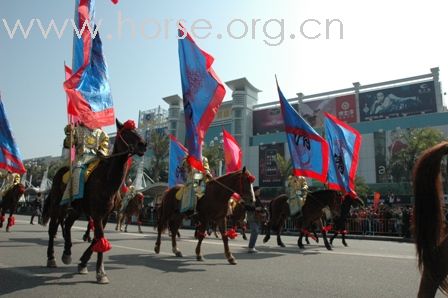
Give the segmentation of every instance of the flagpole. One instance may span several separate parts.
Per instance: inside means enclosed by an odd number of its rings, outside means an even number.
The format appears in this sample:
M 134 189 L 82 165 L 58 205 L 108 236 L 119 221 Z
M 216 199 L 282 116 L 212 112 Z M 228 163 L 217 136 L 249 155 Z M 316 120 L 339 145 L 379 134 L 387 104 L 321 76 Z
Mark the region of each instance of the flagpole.
M 67 94 L 66 93 L 67 111 L 67 116 L 68 124 L 70 127 L 69 138 L 69 149 L 68 147 L 69 152 L 68 156 L 69 170 L 69 180 L 70 184 L 69 189 L 70 200 L 72 199 L 73 195 L 73 163 L 74 157 L 72 149 L 74 144 L 73 145 L 74 138 L 73 134 L 74 126 L 71 120 L 71 117 L 68 110 L 69 98 Z M 64 59 L 64 74 L 65 80 L 67 80 L 66 69 L 66 63 Z

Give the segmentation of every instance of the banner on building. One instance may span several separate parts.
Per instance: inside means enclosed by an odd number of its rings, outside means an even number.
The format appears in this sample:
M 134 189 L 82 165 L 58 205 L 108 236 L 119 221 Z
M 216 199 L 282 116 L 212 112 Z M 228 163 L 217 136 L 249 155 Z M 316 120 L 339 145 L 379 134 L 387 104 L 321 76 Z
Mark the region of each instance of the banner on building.
M 318 100 L 307 101 L 300 103 L 300 113 L 303 118 L 313 127 L 323 127 L 325 117 L 325 113 L 335 115 L 341 120 L 348 123 L 352 123 L 357 122 L 356 109 L 356 100 L 354 94 Z
M 278 143 L 276 144 L 267 144 L 259 146 L 259 187 L 277 187 L 282 186 L 282 180 L 281 173 L 278 167 L 276 157 L 278 153 L 284 158 L 284 143 Z
M 284 123 L 280 107 L 276 107 L 268 109 L 261 110 L 257 110 L 253 111 L 253 135 L 271 133 L 284 132 Z
M 433 113 L 437 111 L 436 99 L 434 81 L 432 81 L 414 84 L 372 91 L 359 94 L 360 121 L 365 121 L 376 120 L 395 117 L 401 117 L 415 114 L 428 113 Z

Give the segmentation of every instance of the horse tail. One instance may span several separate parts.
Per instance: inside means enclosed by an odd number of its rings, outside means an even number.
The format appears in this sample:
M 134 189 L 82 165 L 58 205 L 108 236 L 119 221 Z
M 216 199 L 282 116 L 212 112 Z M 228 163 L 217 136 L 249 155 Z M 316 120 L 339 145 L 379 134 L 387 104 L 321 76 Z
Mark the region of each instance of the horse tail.
M 448 154 L 448 142 L 443 142 L 425 151 L 417 161 L 413 171 L 413 186 L 415 201 L 413 219 L 413 231 L 415 240 L 418 259 L 418 264 L 420 271 L 428 271 L 435 280 L 440 280 L 440 266 L 443 266 L 439 258 L 439 246 L 441 241 L 445 235 L 444 226 L 444 218 L 442 204 L 443 196 L 442 183 L 442 179 L 440 171 L 441 161 L 444 155 Z M 444 291 L 448 291 L 448 286 L 446 282 L 440 285 Z
M 64 187 L 62 186 L 63 182 L 63 176 L 69 169 L 66 165 L 57 171 L 53 179 L 52 186 L 49 193 L 45 199 L 42 214 L 42 225 L 46 225 L 50 219 L 53 206 L 59 203 L 62 196 Z

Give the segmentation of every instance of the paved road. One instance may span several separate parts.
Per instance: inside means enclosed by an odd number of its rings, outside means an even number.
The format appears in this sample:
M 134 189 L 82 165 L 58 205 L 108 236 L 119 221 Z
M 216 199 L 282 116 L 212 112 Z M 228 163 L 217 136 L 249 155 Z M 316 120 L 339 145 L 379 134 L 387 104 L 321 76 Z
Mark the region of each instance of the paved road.
M 360 240 L 349 240 L 349 247 L 343 247 L 340 241 L 336 240 L 334 250 L 329 252 L 320 244 L 314 244 L 301 251 L 296 247 L 296 237 L 283 237 L 287 248 L 278 248 L 273 240 L 264 246 L 259 238 L 258 254 L 246 254 L 247 242 L 240 238 L 231 241 L 231 249 L 239 263 L 235 266 L 229 265 L 223 255 L 222 241 L 211 238 L 206 239 L 203 248 L 205 262 L 195 262 L 194 249 L 196 243 L 191 236 L 193 231 L 183 230 L 179 247 L 184 254 L 184 258 L 177 258 L 172 255 L 168 238 L 163 238 L 161 255 L 154 255 L 155 231 L 150 227 L 143 227 L 144 234 L 138 234 L 135 226 L 129 226 L 130 233 L 118 233 L 109 228 L 106 235 L 114 247 L 106 255 L 106 270 L 111 282 L 108 286 L 95 284 L 94 263 L 89 264 L 90 273 L 86 275 L 76 275 L 76 264 L 63 265 L 60 259 L 62 252 L 62 238 L 57 239 L 56 255 L 59 267 L 55 269 L 46 268 L 47 230 L 41 226 L 29 224 L 29 216 L 16 216 L 16 224 L 10 234 L 0 230 L 0 294 L 9 297 L 215 297 L 415 297 L 419 281 L 413 244 L 406 243 Z M 75 261 L 87 246 L 81 239 L 86 222 L 78 221 L 73 230 L 74 245 L 72 252 Z M 444 297 L 439 292 L 438 297 Z

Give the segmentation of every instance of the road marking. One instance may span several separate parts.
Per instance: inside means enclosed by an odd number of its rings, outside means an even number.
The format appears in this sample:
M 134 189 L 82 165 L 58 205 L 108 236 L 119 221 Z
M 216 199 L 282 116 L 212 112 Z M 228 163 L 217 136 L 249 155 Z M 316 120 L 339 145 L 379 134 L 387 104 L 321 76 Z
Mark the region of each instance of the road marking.
M 355 256 L 370 257 L 392 259 L 412 260 L 416 260 L 416 256 L 404 255 L 382 254 L 373 253 L 353 252 L 334 251 L 310 249 L 293 251 L 289 250 L 291 249 L 286 248 L 284 253 L 272 252 L 268 252 L 276 254 L 277 253 L 281 255 L 287 253 L 293 253 L 297 252 L 304 255 L 317 253 L 322 254 L 329 254 L 349 256 Z M 131 233 L 119 232 L 117 231 L 118 234 L 132 236 L 146 237 L 155 236 L 157 232 L 141 233 Z M 147 249 L 141 249 L 132 247 L 116 245 L 115 244 L 112 246 L 119 248 L 149 253 L 156 254 L 152 251 Z M 220 245 L 222 247 L 223 243 L 217 239 L 216 241 L 209 241 L 205 240 L 201 243 L 205 244 Z M 179 243 L 184 242 L 197 243 L 197 240 L 191 239 L 178 239 Z M 229 242 L 229 247 L 240 248 L 248 248 L 244 245 L 238 244 L 233 244 Z M 80 230 L 86 230 L 86 227 L 75 226 L 71 227 Z M 159 254 L 166 255 L 173 255 L 173 253 L 160 252 Z M 27 221 L 17 220 L 17 222 L 28 223 Z M 83 242 L 83 240 L 79 239 L 73 239 L 75 240 Z M 264 252 L 262 245 L 260 253 Z

